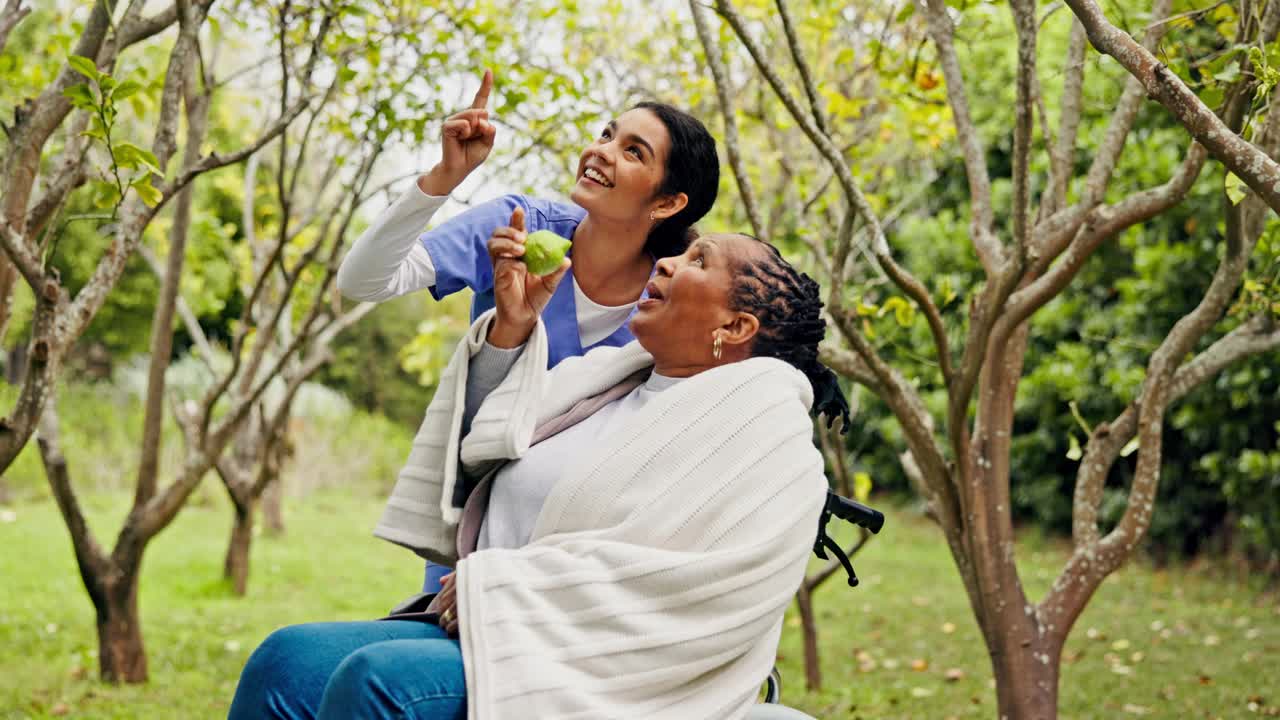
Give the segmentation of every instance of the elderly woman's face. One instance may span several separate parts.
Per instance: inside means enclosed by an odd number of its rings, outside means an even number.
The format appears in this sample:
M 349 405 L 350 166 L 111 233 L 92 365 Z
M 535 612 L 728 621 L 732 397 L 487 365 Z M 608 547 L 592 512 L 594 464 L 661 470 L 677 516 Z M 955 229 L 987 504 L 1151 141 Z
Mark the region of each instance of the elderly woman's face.
M 718 234 L 699 237 L 682 256 L 664 258 L 658 261 L 655 274 L 647 288 L 648 297 L 640 302 L 630 327 L 640 344 L 653 355 L 659 366 L 704 366 L 709 361 L 715 332 L 739 314 L 728 306 L 735 270 L 741 262 L 751 262 L 761 250 L 759 242 L 739 235 Z

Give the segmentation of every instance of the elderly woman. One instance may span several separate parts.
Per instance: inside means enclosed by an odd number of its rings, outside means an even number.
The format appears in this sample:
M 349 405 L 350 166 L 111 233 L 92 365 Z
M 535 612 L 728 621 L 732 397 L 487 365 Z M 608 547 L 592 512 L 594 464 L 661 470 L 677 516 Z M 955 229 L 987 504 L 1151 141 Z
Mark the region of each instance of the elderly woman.
M 771 245 L 738 234 L 699 237 L 682 256 L 662 259 L 630 326 L 638 341 L 620 348 L 600 348 L 547 369 L 547 336 L 539 315 L 569 264 L 547 277 L 531 277 L 519 261 L 525 233 L 509 226 L 494 233 L 496 309 L 478 318 L 444 375 L 375 534 L 456 568 L 426 615 L 439 623 L 404 620 L 306 625 L 278 630 L 252 655 L 240 682 L 231 717 L 590 718 L 741 718 L 773 663 L 785 609 L 803 576 L 826 491 L 822 458 L 812 443 L 809 409 L 835 415 L 848 412 L 832 374 L 817 361 L 817 345 L 825 333 L 817 284 L 787 264 Z

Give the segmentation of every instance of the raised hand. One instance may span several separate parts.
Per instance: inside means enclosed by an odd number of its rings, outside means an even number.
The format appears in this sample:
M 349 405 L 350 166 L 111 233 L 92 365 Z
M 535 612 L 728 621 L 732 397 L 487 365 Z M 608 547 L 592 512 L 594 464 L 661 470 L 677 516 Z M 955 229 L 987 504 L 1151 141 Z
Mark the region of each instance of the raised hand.
M 517 347 L 527 340 L 539 316 L 548 303 L 571 264 L 567 257 L 559 269 L 549 275 L 539 276 L 529 273 L 525 264 L 518 259 L 524 254 L 526 237 L 523 208 L 517 207 L 511 217 L 509 226 L 496 228 L 487 246 L 493 267 L 496 319 L 489 332 L 488 341 L 495 346 L 505 348 Z
M 425 193 L 433 195 L 447 195 L 487 158 L 494 145 L 497 130 L 489 120 L 487 104 L 493 85 L 493 72 L 487 69 L 470 107 L 447 118 L 442 127 L 442 159 L 432 171 L 419 178 L 419 186 Z

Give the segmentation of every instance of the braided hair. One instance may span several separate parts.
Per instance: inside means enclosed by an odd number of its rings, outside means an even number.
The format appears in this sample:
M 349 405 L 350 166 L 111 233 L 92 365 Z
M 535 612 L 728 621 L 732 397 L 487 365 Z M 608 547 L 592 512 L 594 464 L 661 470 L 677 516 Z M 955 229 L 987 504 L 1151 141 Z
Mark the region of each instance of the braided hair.
M 849 407 L 834 373 L 818 360 L 818 345 L 825 335 L 826 323 L 820 313 L 822 305 L 818 283 L 789 264 L 772 244 L 751 237 L 770 251 L 765 262 L 741 262 L 729 298 L 731 309 L 750 313 L 759 319 L 760 325 L 752 347 L 752 355 L 777 358 L 797 368 L 809 379 L 814 391 L 814 413 L 826 414 L 828 427 L 832 426 L 836 417 L 841 417 L 845 431 L 850 426 Z

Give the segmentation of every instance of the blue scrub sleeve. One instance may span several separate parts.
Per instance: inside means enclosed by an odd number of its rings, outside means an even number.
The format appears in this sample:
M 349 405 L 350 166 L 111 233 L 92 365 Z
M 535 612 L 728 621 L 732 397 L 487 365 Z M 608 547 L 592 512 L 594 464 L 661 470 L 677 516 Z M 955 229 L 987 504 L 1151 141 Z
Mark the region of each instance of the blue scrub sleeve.
M 492 268 L 487 252 L 487 243 L 495 229 L 509 224 L 511 215 L 517 206 L 524 208 L 527 217 L 530 211 L 523 198 L 517 195 L 505 195 L 472 208 L 446 221 L 421 235 L 419 239 L 430 255 L 437 282 L 429 289 L 436 301 L 468 286 L 478 294 L 491 290 L 493 282 Z

